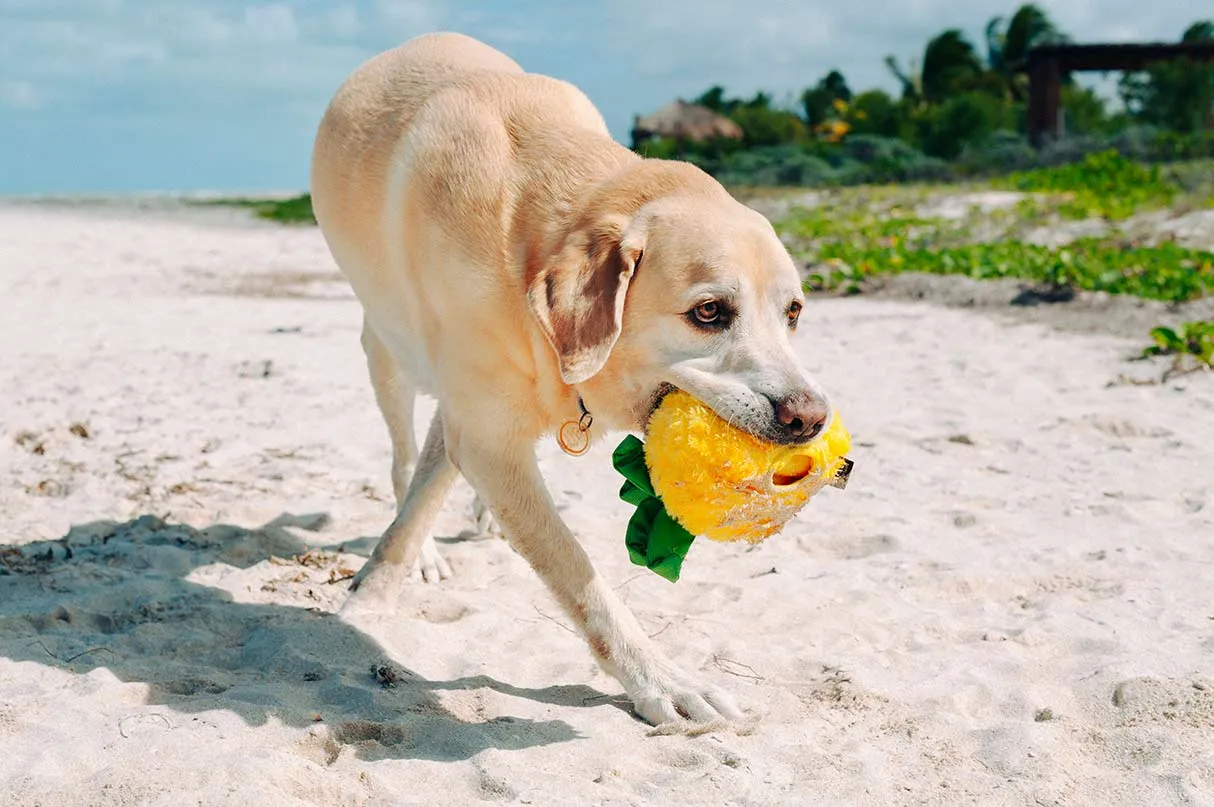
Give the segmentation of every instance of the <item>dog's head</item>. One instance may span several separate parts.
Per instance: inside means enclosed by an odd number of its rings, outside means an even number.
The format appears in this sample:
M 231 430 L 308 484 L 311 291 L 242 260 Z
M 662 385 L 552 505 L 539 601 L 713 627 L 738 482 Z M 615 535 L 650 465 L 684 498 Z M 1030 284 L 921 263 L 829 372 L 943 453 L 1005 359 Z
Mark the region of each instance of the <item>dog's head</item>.
M 563 380 L 582 389 L 595 417 L 617 428 L 643 430 L 652 411 L 671 388 L 683 389 L 706 403 L 728 422 L 766 440 L 784 443 L 806 442 L 826 427 L 830 409 L 825 396 L 797 360 L 790 341 L 805 301 L 795 266 L 767 219 L 730 198 L 718 184 L 706 192 L 701 180 L 688 192 L 666 192 L 629 210 L 598 209 L 584 215 L 555 256 L 532 280 L 527 294 L 533 311 L 557 354 Z

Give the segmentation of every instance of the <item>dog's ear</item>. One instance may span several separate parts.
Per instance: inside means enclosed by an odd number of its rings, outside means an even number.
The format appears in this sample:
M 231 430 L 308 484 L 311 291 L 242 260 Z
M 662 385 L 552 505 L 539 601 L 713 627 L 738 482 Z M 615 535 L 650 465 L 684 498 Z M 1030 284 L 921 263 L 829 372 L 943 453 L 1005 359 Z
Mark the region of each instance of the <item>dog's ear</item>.
M 563 246 L 533 278 L 527 291 L 530 307 L 558 357 L 563 380 L 568 384 L 579 383 L 595 375 L 604 365 L 620 334 L 627 289 L 644 250 L 644 234 L 627 216 L 607 215 L 571 233 Z

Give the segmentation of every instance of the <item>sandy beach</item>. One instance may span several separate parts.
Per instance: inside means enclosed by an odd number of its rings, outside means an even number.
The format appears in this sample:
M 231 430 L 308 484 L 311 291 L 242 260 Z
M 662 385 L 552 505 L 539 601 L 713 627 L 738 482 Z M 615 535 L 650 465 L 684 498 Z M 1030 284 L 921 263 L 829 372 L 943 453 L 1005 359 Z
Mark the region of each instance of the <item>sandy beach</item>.
M 853 434 L 856 468 L 846 491 L 824 490 L 783 533 L 756 547 L 696 542 L 677 585 L 629 563 L 623 537 L 628 515 L 609 456 L 620 434 L 576 459 L 546 442 L 540 463 L 568 523 L 650 633 L 677 662 L 730 690 L 756 719 L 741 731 L 659 735 L 634 717 L 616 682 L 602 673 L 527 565 L 502 540 L 474 535 L 467 484 L 457 485 L 436 529 L 454 579 L 412 587 L 398 619 L 355 625 L 337 616 L 350 577 L 391 517 L 390 449 L 359 350 L 360 309 L 313 227 L 281 227 L 216 207 L 0 204 L 0 804 L 14 805 L 681 805 L 1214 805 L 1214 373 L 1159 379 L 1167 361 L 1133 361 L 1146 336 L 1072 330 L 926 302 L 865 297 L 813 300 L 795 339 L 800 356 L 829 390 Z M 419 431 L 434 408 L 419 405 Z

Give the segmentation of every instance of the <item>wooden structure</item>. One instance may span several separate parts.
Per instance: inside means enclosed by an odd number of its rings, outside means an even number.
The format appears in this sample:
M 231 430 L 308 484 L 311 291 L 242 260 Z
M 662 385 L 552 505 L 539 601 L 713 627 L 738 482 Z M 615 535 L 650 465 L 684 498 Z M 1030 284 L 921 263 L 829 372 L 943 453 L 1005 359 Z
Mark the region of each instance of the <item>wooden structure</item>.
M 680 99 L 669 104 L 648 116 L 635 116 L 631 134 L 634 148 L 650 137 L 664 137 L 673 139 L 679 142 L 700 142 L 717 138 L 741 139 L 743 135 L 741 127 L 731 119 L 703 106 L 686 102 Z
M 1066 74 L 1083 71 L 1135 71 L 1144 69 L 1156 63 L 1184 58 L 1204 62 L 1214 62 L 1214 41 L 1166 44 L 1054 44 L 1038 46 L 1030 50 L 1022 67 L 1029 77 L 1028 135 L 1033 145 L 1038 147 L 1060 135 L 1061 81 Z

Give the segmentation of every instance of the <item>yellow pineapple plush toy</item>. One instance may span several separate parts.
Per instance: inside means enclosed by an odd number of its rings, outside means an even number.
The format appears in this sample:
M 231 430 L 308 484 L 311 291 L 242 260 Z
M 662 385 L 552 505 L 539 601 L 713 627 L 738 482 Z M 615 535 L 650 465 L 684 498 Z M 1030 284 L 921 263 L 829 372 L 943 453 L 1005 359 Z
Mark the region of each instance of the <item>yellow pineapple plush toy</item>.
M 645 443 L 631 435 L 614 451 L 613 464 L 626 478 L 620 497 L 638 507 L 628 526 L 627 544 L 632 560 L 675 582 L 678 578 L 683 560 L 695 537 L 702 535 L 714 540 L 759 542 L 780 530 L 823 486 L 844 487 L 853 464 L 845 455 L 850 449 L 850 436 L 838 413 L 833 413 L 828 429 L 808 444 L 791 446 L 771 444 L 728 424 L 706 405 L 686 392 L 676 391 L 667 396 L 649 421 Z

